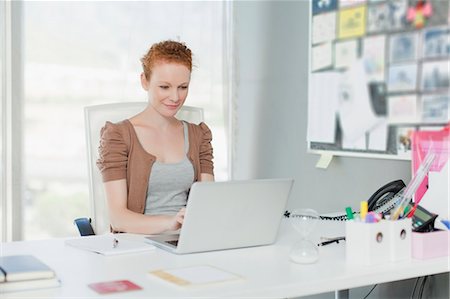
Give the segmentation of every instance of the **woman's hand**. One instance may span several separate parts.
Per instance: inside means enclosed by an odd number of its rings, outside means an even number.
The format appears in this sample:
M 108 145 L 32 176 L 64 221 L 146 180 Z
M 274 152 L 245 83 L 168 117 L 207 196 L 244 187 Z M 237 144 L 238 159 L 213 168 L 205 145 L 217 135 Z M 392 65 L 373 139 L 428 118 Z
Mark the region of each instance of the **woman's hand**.
M 166 230 L 172 231 L 180 229 L 183 223 L 184 219 L 185 211 L 187 209 L 183 208 L 179 210 L 179 211 L 177 214 L 169 218 L 169 222 L 168 229 Z

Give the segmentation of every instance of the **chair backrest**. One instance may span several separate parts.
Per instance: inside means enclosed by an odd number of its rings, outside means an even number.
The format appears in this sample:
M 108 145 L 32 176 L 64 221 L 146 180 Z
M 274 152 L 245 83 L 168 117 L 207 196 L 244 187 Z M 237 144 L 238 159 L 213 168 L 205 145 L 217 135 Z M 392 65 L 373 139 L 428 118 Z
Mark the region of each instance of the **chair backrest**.
M 89 182 L 90 214 L 92 221 L 92 225 L 96 234 L 101 234 L 109 231 L 110 227 L 109 216 L 103 184 L 101 175 L 96 165 L 98 157 L 98 150 L 100 138 L 100 129 L 104 126 L 106 121 L 117 122 L 128 118 L 144 110 L 148 104 L 147 102 L 126 102 L 122 103 L 115 103 L 91 106 L 84 107 L 85 119 L 85 124 L 88 164 Z M 179 119 L 198 124 L 203 121 L 203 109 L 195 107 L 183 106 L 176 116 Z

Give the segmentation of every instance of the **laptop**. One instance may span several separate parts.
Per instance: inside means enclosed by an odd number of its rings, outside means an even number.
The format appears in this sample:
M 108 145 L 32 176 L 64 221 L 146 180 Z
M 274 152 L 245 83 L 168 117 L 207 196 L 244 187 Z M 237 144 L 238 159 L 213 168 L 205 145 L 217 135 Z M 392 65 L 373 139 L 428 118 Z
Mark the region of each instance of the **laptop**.
M 238 248 L 266 245 L 274 243 L 293 183 L 293 179 L 268 179 L 264 180 L 230 181 L 224 182 L 197 182 L 192 185 L 188 198 L 184 222 L 178 234 L 165 234 L 146 237 L 146 241 L 156 246 L 177 254 L 181 254 Z

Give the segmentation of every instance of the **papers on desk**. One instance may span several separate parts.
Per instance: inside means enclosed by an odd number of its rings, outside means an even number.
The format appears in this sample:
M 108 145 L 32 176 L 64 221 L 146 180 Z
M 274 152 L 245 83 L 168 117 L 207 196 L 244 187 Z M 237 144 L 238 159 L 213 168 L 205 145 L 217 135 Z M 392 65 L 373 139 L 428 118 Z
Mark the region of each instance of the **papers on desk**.
M 127 240 L 123 239 L 118 240 L 114 235 L 109 234 L 105 235 L 86 236 L 74 239 L 66 240 L 64 244 L 71 246 L 81 249 L 108 256 L 115 255 L 134 253 L 149 251 L 155 249 L 155 246 L 144 242 Z
M 150 272 L 150 275 L 158 278 L 175 285 L 184 287 L 188 287 L 205 285 L 234 281 L 242 280 L 242 277 L 237 275 L 220 269 L 212 266 L 206 265 L 202 265 L 200 266 L 196 266 L 172 269 L 164 270 L 158 270 Z

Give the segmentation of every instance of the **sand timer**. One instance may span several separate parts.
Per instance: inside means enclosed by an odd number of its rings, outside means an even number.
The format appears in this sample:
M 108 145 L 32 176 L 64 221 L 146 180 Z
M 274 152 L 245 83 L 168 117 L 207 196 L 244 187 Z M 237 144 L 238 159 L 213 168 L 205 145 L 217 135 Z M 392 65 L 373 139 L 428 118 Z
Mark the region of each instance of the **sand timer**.
M 316 226 L 319 219 L 319 215 L 315 210 L 309 209 L 296 209 L 291 212 L 289 218 L 290 222 L 295 229 L 301 236 L 300 240 L 292 248 L 290 254 L 290 258 L 293 262 L 298 263 L 304 264 L 315 263 L 319 257 L 319 253 L 317 245 L 312 242 L 309 238 L 310 233 L 314 230 Z

